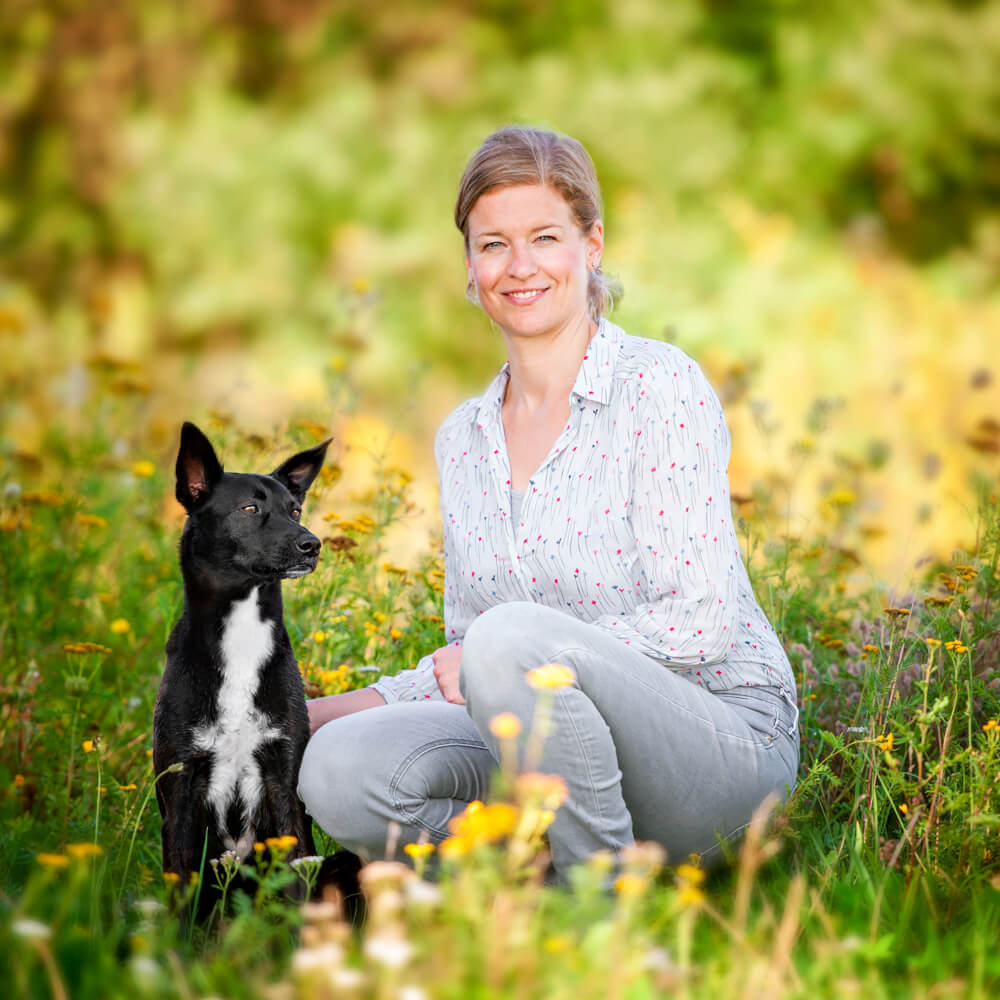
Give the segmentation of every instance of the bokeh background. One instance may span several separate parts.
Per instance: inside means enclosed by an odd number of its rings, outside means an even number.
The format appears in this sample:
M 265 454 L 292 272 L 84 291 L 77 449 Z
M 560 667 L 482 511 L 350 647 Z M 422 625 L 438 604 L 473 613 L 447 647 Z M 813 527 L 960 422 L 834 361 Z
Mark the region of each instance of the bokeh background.
M 238 429 L 250 443 L 294 430 L 335 437 L 338 507 L 349 512 L 378 468 L 405 469 L 416 501 L 394 542 L 402 557 L 433 545 L 437 492 L 430 441 L 450 408 L 485 385 L 503 359 L 500 338 L 464 296 L 463 248 L 450 218 L 457 181 L 468 155 L 491 130 L 510 121 L 542 124 L 579 137 L 597 164 L 606 197 L 606 266 L 626 287 L 615 319 L 631 333 L 671 339 L 701 362 L 723 399 L 734 438 L 733 491 L 742 514 L 766 512 L 795 536 L 822 537 L 845 553 L 857 584 L 900 590 L 928 557 L 974 545 L 977 489 L 997 490 L 1000 441 L 1000 4 L 983 2 L 674 0 L 459 0 L 364 3 L 354 0 L 203 0 L 199 2 L 8 0 L 0 6 L 0 461 L 6 486 L 58 485 L 66 452 L 50 445 L 109 420 L 108 465 L 170 467 L 182 419 Z M 178 506 L 164 495 L 163 516 L 179 519 Z

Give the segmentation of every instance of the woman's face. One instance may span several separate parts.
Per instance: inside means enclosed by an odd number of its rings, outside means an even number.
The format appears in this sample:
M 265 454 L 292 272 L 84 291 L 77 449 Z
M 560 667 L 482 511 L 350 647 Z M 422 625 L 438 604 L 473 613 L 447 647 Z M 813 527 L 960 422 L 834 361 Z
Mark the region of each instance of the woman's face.
M 603 245 L 603 227 L 598 220 L 588 234 L 582 233 L 567 202 L 552 188 L 541 185 L 522 185 L 494 190 L 478 198 L 468 217 L 469 243 L 466 264 L 483 310 L 509 336 L 545 336 L 589 320 L 587 302 L 588 268 L 599 263 Z

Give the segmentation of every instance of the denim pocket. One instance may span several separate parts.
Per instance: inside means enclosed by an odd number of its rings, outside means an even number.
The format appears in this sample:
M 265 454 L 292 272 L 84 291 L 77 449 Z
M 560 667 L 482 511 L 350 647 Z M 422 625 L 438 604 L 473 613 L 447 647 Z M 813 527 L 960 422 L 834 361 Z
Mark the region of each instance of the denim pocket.
M 755 688 L 738 688 L 717 692 L 715 696 L 730 706 L 761 740 L 765 744 L 771 745 L 778 735 L 781 722 L 783 698 L 769 689 Z

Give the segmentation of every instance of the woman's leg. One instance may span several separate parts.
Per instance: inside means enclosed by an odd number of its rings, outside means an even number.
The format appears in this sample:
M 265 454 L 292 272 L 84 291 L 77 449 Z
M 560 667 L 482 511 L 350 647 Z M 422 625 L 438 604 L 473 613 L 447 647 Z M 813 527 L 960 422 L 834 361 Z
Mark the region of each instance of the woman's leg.
M 384 857 L 390 823 L 399 824 L 399 845 L 426 839 L 437 842 L 449 835 L 448 821 L 474 799 L 485 799 L 495 762 L 464 707 L 441 702 L 398 702 L 336 718 L 318 730 L 307 745 L 300 768 L 298 794 L 317 823 L 339 843 L 368 860 Z
M 562 775 L 569 787 L 569 796 L 548 832 L 554 865 L 560 875 L 598 849 L 615 849 L 637 839 L 661 842 L 674 864 L 697 852 L 709 862 L 719 853 L 718 841 L 739 834 L 768 793 L 782 793 L 795 782 L 798 742 L 789 734 L 791 711 L 777 695 L 761 689 L 740 689 L 732 699 L 707 692 L 593 626 L 543 606 L 520 602 L 497 606 L 476 619 L 464 639 L 460 682 L 468 711 L 495 757 L 500 750 L 488 727 L 492 717 L 509 710 L 521 719 L 525 735 L 530 730 L 538 695 L 525 681 L 525 672 L 547 662 L 559 662 L 575 670 L 576 684 L 553 692 L 553 730 L 546 743 L 538 769 Z

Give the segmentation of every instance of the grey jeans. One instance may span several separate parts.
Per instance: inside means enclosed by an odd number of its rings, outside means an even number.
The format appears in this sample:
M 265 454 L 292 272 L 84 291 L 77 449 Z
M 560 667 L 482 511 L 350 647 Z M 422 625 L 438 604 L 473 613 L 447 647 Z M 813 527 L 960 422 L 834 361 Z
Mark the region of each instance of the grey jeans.
M 399 824 L 401 845 L 424 838 L 436 843 L 449 835 L 448 821 L 474 799 L 485 799 L 499 758 L 498 740 L 490 733 L 489 721 L 503 711 L 519 716 L 525 735 L 530 729 L 538 695 L 525 681 L 525 672 L 547 662 L 563 663 L 576 673 L 576 684 L 553 692 L 552 725 L 538 770 L 563 776 L 570 792 L 548 832 L 553 863 L 559 876 L 598 849 L 617 849 L 637 839 L 659 841 L 674 864 L 697 852 L 708 866 L 721 856 L 721 844 L 739 837 L 757 807 L 770 792 L 783 797 L 795 784 L 799 747 L 795 708 L 774 688 L 752 687 L 710 693 L 589 624 L 540 605 L 520 602 L 499 605 L 477 618 L 464 639 L 460 679 L 466 707 L 440 701 L 400 702 L 338 718 L 318 729 L 307 746 L 300 771 L 299 794 L 315 821 L 340 843 L 367 858 L 383 857 L 390 823 Z

